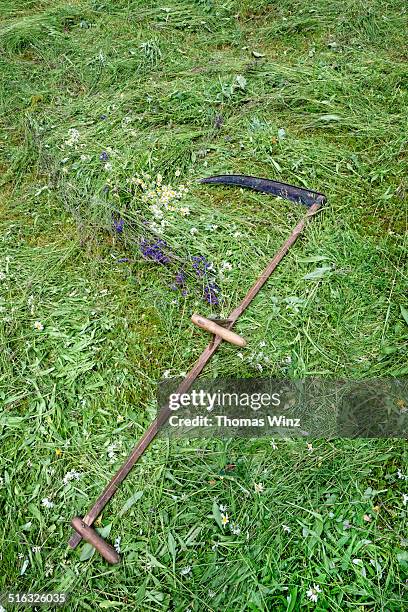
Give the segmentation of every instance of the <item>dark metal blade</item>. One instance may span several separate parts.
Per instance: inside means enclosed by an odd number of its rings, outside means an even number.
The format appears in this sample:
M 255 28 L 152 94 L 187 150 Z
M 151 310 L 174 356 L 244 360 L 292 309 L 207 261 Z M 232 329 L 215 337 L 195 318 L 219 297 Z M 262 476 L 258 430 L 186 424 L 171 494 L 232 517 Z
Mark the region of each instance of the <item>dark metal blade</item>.
M 326 202 L 326 196 L 322 193 L 280 182 L 264 178 L 244 175 L 216 175 L 201 179 L 199 183 L 222 184 L 247 188 L 281 197 L 288 200 L 305 205 L 309 207 L 317 203 L 321 205 Z

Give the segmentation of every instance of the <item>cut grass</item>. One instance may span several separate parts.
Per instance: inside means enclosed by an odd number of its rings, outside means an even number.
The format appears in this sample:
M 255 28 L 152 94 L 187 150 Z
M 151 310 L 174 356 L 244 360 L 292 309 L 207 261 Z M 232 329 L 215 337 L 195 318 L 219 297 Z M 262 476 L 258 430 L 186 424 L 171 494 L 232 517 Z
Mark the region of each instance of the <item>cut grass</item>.
M 207 369 L 208 376 L 259 376 L 259 365 L 265 376 L 369 378 L 406 375 L 407 326 L 400 307 L 406 306 L 406 137 L 407 133 L 406 8 L 402 1 L 334 2 L 200 2 L 80 2 L 3 2 L 0 12 L 1 123 L 0 166 L 2 171 L 0 271 L 1 295 L 0 462 L 2 517 L 0 590 L 70 591 L 69 609 L 190 610 L 299 610 L 313 605 L 306 595 L 309 587 L 320 586 L 317 609 L 401 610 L 406 606 L 407 555 L 406 526 L 406 443 L 392 440 L 313 441 L 313 451 L 297 440 L 156 441 L 99 520 L 109 540 L 121 537 L 123 564 L 110 569 L 85 546 L 74 552 L 65 549 L 71 516 L 84 514 L 155 414 L 156 385 L 167 369 L 175 377 L 190 367 L 207 340 L 188 323 L 193 310 L 225 316 L 239 301 L 303 211 L 253 192 L 198 186 L 195 178 L 220 172 L 257 174 L 314 188 L 327 193 L 329 203 L 238 323 L 236 329 L 250 340 L 242 360 L 230 346 L 222 346 Z M 190 274 L 188 295 L 170 290 L 175 270 L 141 259 L 138 242 L 152 213 L 139 192 L 132 192 L 127 179 L 147 173 L 173 185 L 188 183 L 190 216 L 168 214 L 164 237 L 180 262 L 200 253 L 212 261 L 223 298 L 218 308 L 207 306 Z M 112 233 L 112 210 L 126 218 L 123 236 Z M 219 527 L 219 507 L 225 505 L 231 522 Z M 72 128 L 79 131 L 79 141 L 67 146 Z M 109 149 L 109 170 L 99 156 Z M 224 262 L 232 263 L 232 271 L 220 274 Z M 262 482 L 266 491 L 255 494 L 254 484 Z M 81 474 L 80 480 L 64 478 L 71 471 Z M 42 332 L 33 329 L 36 319 L 45 326 Z M 327 268 L 321 278 L 312 275 L 320 267 Z

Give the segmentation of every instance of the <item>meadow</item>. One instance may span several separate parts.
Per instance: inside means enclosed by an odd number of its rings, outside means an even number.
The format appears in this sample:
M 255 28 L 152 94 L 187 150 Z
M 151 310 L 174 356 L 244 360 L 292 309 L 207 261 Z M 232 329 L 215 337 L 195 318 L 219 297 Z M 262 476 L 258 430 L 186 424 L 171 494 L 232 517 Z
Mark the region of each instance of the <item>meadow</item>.
M 122 552 L 122 564 L 110 567 L 86 544 L 73 551 L 67 548 L 71 517 L 86 512 L 155 415 L 158 382 L 185 374 L 209 339 L 189 322 L 192 313 L 225 317 L 238 303 L 305 211 L 291 203 L 254 192 L 199 184 L 197 179 L 217 173 L 253 174 L 325 192 L 328 201 L 235 327 L 249 342 L 243 350 L 223 344 L 206 369 L 206 376 L 353 379 L 404 378 L 408 373 L 407 231 L 408 13 L 404 0 L 280 0 L 170 0 L 165 3 L 147 0 L 2 0 L 0 14 L 0 591 L 69 592 L 68 610 L 280 611 L 315 610 L 397 611 L 407 608 L 408 564 L 408 470 L 406 441 L 399 439 L 156 439 L 97 522 L 102 534 Z M 401 414 L 408 410 L 405 399 L 400 399 Z

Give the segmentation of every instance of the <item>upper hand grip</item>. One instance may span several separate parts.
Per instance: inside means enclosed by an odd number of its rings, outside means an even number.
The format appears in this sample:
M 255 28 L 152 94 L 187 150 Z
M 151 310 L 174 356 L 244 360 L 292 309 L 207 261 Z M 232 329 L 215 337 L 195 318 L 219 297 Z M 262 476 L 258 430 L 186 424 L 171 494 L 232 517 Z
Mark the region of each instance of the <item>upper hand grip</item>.
M 220 336 L 225 340 L 231 343 L 240 347 L 246 347 L 246 340 L 237 334 L 229 330 L 206 318 L 196 314 L 191 317 L 192 322 L 199 327 L 219 336 Z

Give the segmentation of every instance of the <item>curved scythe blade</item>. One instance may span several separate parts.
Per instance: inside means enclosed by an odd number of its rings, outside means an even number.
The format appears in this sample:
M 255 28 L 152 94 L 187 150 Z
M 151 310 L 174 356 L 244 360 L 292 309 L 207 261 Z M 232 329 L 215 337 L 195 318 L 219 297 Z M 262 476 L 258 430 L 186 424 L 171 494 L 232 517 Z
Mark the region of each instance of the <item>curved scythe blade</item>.
M 222 184 L 247 188 L 281 197 L 294 202 L 305 205 L 309 207 L 315 204 L 323 205 L 326 201 L 326 196 L 322 193 L 280 182 L 269 179 L 245 175 L 216 175 L 201 179 L 200 183 Z

